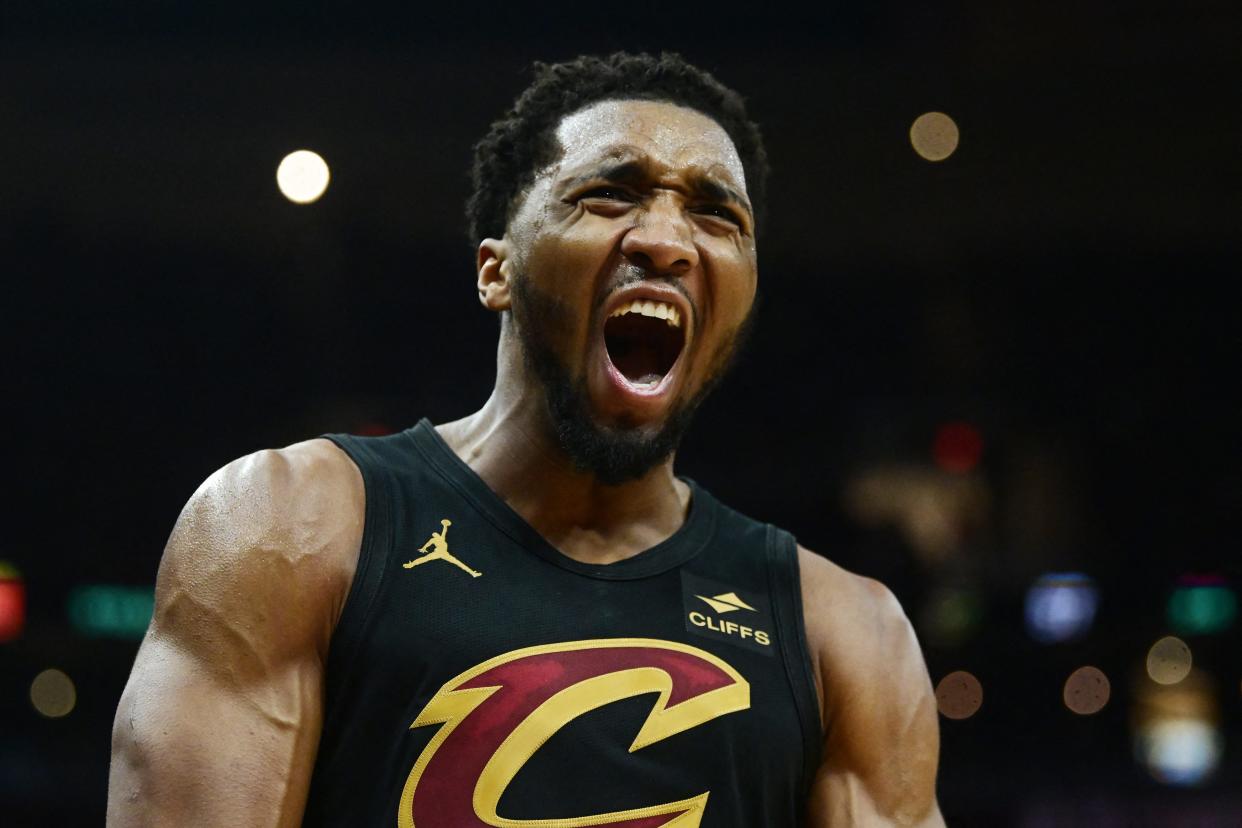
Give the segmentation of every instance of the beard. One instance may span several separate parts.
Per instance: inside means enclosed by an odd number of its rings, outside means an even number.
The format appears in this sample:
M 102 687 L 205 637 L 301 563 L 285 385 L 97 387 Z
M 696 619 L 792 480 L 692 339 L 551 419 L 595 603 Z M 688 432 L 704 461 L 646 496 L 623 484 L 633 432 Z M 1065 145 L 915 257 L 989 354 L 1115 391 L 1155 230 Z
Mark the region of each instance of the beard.
M 598 424 L 591 413 L 585 373 L 575 378 L 550 343 L 549 331 L 569 328 L 573 312 L 554 297 L 535 288 L 527 274 L 520 274 L 513 284 L 512 309 L 526 369 L 543 387 L 550 429 L 550 435 L 578 471 L 589 473 L 606 485 L 616 485 L 637 479 L 670 456 L 677 449 L 699 406 L 727 374 L 749 338 L 758 306 L 758 296 L 745 318 L 711 357 L 707 381 L 690 398 L 677 402 L 654 434 L 639 427 L 610 426 Z

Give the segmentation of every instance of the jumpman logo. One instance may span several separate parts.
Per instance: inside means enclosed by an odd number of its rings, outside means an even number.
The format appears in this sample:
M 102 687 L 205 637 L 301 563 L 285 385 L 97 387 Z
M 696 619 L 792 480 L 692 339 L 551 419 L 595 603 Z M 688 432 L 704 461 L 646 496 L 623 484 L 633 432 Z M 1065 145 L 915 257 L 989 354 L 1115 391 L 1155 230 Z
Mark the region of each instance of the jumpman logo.
M 447 530 L 451 523 L 449 519 L 441 519 L 442 531 L 434 533 L 419 550 L 424 556 L 403 564 L 403 568 L 410 569 L 416 566 L 435 560 L 444 560 L 458 567 L 468 573 L 473 577 L 480 577 L 482 573 L 469 567 L 449 552 L 448 545 L 446 540 Z M 432 552 L 426 553 L 429 546 L 433 548 Z

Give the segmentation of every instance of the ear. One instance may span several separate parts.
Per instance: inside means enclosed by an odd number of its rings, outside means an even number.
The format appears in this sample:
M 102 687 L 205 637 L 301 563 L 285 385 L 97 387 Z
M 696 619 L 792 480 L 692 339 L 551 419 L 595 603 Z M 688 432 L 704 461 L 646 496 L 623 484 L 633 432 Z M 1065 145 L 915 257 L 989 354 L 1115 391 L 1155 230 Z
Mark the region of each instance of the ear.
M 477 288 L 480 302 L 484 307 L 497 312 L 509 309 L 511 281 L 514 267 L 511 258 L 511 249 L 508 241 L 489 238 L 480 243 L 477 255 Z

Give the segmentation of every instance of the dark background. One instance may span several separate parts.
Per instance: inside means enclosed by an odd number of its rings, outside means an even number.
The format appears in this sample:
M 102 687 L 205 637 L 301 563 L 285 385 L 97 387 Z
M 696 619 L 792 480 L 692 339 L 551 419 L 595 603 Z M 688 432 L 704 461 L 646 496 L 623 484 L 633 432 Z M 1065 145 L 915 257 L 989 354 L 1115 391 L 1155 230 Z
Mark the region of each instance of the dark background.
M 71 590 L 89 583 L 151 587 L 163 544 L 181 506 L 205 476 L 234 457 L 333 430 L 374 431 L 461 417 L 482 403 L 493 382 L 496 321 L 478 307 L 462 211 L 472 144 L 529 80 L 528 63 L 616 49 L 676 49 L 743 93 L 764 130 L 773 165 L 767 231 L 759 238 L 762 314 L 756 339 L 732 378 L 706 406 L 679 456 L 679 468 L 743 511 L 793 530 L 805 545 L 892 586 L 920 632 L 933 682 L 957 669 L 979 676 L 985 703 L 969 720 L 942 719 L 941 805 L 951 825 L 1242 825 L 1242 660 L 1238 627 L 1188 640 L 1201 678 L 1214 688 L 1225 752 L 1214 775 L 1194 788 L 1160 785 L 1136 759 L 1132 739 L 1147 647 L 1170 631 L 1165 602 L 1185 573 L 1239 577 L 1238 311 L 1232 290 L 1242 245 L 1242 10 L 1234 0 L 1174 3 L 849 2 L 786 10 L 772 4 L 372 4 L 345 9 L 285 0 L 260 4 L 9 0 L 0 9 L 0 233 L 9 491 L 2 558 L 22 573 L 29 610 L 23 634 L 0 647 L 0 824 L 100 824 L 105 805 L 110 722 L 138 641 L 82 634 L 66 615 Z M 1093 577 L 1101 598 L 1094 628 L 1073 643 L 1038 644 L 1023 627 L 1023 595 L 1040 573 L 1073 570 Z M 283 155 L 305 146 L 327 158 L 333 182 L 319 203 L 298 207 L 279 195 L 273 173 Z M 984 437 L 981 464 L 962 474 L 938 470 L 930 451 L 938 426 L 968 422 Z M 957 153 L 937 164 L 916 156 L 907 137 L 912 120 L 931 109 L 951 114 L 963 134 Z M 1102 713 L 1077 717 L 1060 700 L 1065 676 L 1084 663 L 1103 669 L 1113 693 Z M 42 718 L 29 703 L 31 679 L 53 665 L 74 678 L 78 706 L 65 718 Z M 953 637 L 936 633 L 934 606 L 946 589 L 968 597 L 976 623 Z

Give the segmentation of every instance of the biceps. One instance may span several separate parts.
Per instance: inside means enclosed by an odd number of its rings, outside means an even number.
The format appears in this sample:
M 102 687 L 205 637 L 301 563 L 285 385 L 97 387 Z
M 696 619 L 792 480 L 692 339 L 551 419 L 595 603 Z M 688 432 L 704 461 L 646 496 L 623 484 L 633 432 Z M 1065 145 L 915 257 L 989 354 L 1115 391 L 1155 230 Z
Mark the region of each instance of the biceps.
M 295 825 L 300 821 L 321 724 L 322 700 L 319 676 L 313 669 L 283 668 L 263 683 L 238 686 L 189 655 L 157 640 L 148 640 L 143 646 L 119 706 L 113 730 L 113 754 L 109 785 L 108 823 L 119 826 L 197 824 L 210 825 Z
M 836 770 L 825 766 L 820 769 L 815 779 L 808 805 L 808 828 L 851 828 L 855 826 L 882 824 L 878 810 L 867 788 L 855 774 L 842 770 Z
M 936 825 L 935 785 L 939 750 L 939 729 L 935 700 L 920 657 L 896 658 L 885 673 L 866 676 L 852 681 L 839 674 L 834 696 L 837 702 L 828 729 L 824 747 L 825 761 L 818 774 L 812 800 L 824 816 L 815 826 L 894 825 Z
M 933 794 L 930 802 L 912 812 L 908 809 L 894 813 L 878 806 L 863 779 L 853 772 L 823 766 L 814 781 L 808 804 L 808 828 L 876 828 L 880 826 L 910 826 L 914 828 L 944 828 L 944 822 Z

